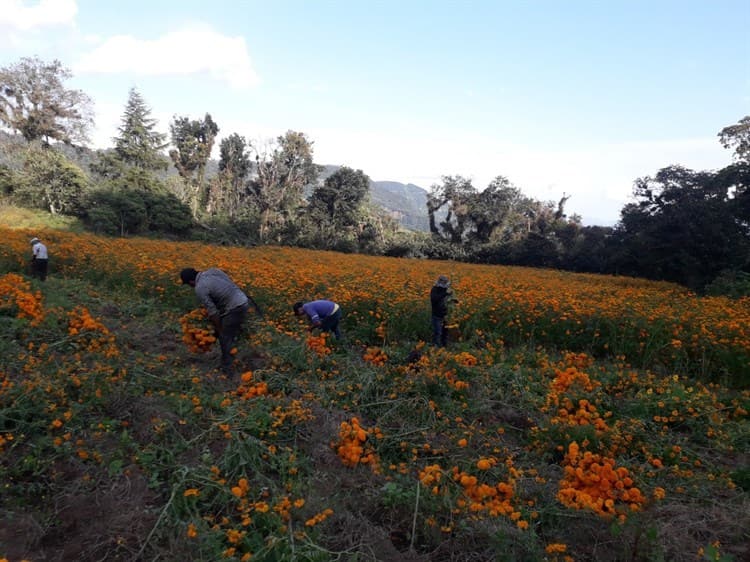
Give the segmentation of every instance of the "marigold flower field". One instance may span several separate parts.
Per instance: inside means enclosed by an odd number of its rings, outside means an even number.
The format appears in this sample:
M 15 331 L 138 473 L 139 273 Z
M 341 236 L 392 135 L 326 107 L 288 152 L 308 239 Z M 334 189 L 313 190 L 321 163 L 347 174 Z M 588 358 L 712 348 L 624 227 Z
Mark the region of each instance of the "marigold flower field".
M 700 297 L 679 286 L 630 278 L 576 274 L 547 270 L 372 257 L 276 247 L 242 248 L 148 239 L 115 239 L 59 231 L 33 232 L 0 228 L 5 241 L 0 252 L 0 472 L 5 513 L 0 515 L 0 560 L 482 560 L 741 560 L 750 556 L 750 430 L 750 301 Z M 262 306 L 265 315 L 250 319 L 234 355 L 240 375 L 231 380 L 218 372 L 218 346 L 191 289 L 178 283 L 182 267 L 221 267 Z M 450 315 L 452 340 L 445 350 L 430 346 L 429 288 L 440 273 L 450 276 L 458 301 Z M 329 297 L 343 308 L 343 342 L 313 332 L 291 312 L 291 302 Z M 30 235 L 42 236 L 50 250 L 50 276 L 44 284 L 27 276 Z

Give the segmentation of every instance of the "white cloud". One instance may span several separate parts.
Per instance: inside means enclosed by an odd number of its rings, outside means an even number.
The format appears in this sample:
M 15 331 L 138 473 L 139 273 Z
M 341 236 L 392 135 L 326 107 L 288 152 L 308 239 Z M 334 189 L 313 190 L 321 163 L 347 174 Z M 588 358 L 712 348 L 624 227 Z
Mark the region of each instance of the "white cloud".
M 0 28 L 7 27 L 22 31 L 27 31 L 34 28 L 51 26 L 72 24 L 78 9 L 76 0 L 41 0 L 34 4 L 23 0 L 0 0 Z
M 171 32 L 152 40 L 138 38 L 128 35 L 112 36 L 79 60 L 73 70 L 78 73 L 122 73 L 138 75 L 184 75 L 207 73 L 213 78 L 228 83 L 232 88 L 243 89 L 253 87 L 260 81 L 253 68 L 244 37 L 227 37 L 204 25 L 196 25 Z

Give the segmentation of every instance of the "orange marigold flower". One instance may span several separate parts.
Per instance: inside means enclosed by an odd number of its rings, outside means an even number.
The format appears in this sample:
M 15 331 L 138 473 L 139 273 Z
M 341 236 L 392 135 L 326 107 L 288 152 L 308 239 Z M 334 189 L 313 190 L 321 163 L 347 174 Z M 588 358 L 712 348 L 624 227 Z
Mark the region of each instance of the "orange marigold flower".
M 490 469 L 492 465 L 491 462 L 487 459 L 483 458 L 478 461 L 476 467 L 480 470 L 486 470 Z

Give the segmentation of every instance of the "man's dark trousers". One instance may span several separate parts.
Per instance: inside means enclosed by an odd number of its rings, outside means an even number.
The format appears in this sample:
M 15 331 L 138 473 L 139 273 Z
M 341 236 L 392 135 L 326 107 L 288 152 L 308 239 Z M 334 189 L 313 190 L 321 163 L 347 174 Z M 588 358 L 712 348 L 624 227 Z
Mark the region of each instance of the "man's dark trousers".
M 221 319 L 222 329 L 219 337 L 219 341 L 221 349 L 221 370 L 227 374 L 232 374 L 232 368 L 233 358 L 231 351 L 235 341 L 240 332 L 247 315 L 248 307 L 248 303 L 228 311 Z

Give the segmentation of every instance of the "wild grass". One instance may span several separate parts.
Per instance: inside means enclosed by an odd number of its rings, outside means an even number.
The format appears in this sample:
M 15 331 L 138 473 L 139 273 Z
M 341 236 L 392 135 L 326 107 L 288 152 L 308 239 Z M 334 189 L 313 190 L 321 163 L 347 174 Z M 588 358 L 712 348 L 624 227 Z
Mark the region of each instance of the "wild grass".
M 52 273 L 44 284 L 23 275 L 29 231 L 5 230 L 0 259 L 0 438 L 0 558 L 11 560 L 423 560 L 744 560 L 749 554 L 748 450 L 750 397 L 745 380 L 747 303 L 697 298 L 676 286 L 619 278 L 569 275 L 557 272 L 377 258 L 275 248 L 249 250 L 141 240 L 115 240 L 48 230 Z M 185 265 L 222 267 L 250 291 L 266 310 L 263 318 L 253 318 L 237 347 L 241 377 L 230 381 L 216 371 L 218 350 L 192 354 L 184 342 L 180 319 L 197 306 L 190 290 L 177 284 L 177 272 Z M 453 314 L 456 338 L 446 350 L 430 348 L 426 295 L 435 276 L 450 274 L 460 301 Z M 343 305 L 345 342 L 308 334 L 289 306 L 295 299 L 330 296 Z
M 54 215 L 44 211 L 15 206 L 6 202 L 0 201 L 0 225 L 7 228 L 18 229 L 52 229 L 65 230 L 75 232 L 83 232 L 84 228 L 81 222 L 77 219 L 73 217 L 61 215 Z

